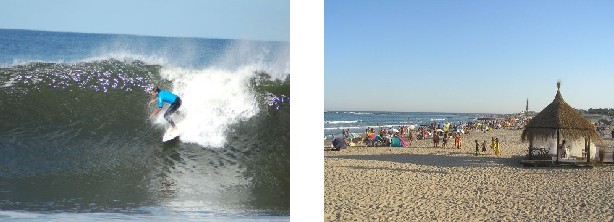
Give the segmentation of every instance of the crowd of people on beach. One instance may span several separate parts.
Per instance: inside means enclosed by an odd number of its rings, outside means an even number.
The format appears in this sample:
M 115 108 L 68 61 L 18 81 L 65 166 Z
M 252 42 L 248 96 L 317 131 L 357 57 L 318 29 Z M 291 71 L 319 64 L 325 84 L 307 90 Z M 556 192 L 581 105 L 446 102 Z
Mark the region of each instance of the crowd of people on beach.
M 468 123 L 464 123 L 460 122 L 456 123 L 436 123 L 434 122 L 429 125 L 423 125 L 419 126 L 411 125 L 403 125 L 396 127 L 381 127 L 381 125 L 377 131 L 374 127 L 369 127 L 365 130 L 361 141 L 368 146 L 390 146 L 392 143 L 394 138 L 398 138 L 402 139 L 406 146 L 410 146 L 414 141 L 418 140 L 433 139 L 433 147 L 437 147 L 448 148 L 451 139 L 455 142 L 450 148 L 461 149 L 463 138 L 463 134 L 467 134 L 476 129 L 485 132 L 495 129 L 498 129 L 501 122 L 497 121 L 482 121 L 484 122 Z M 344 138 L 351 139 L 351 134 L 349 129 L 345 129 L 341 132 Z
M 377 130 L 373 127 L 368 127 L 361 136 L 357 137 L 360 134 L 351 133 L 349 129 L 342 130 L 343 138 L 347 140 L 348 144 L 358 144 L 377 147 L 388 147 L 393 146 L 407 147 L 412 146 L 413 141 L 431 139 L 434 148 L 439 148 L 462 149 L 463 143 L 463 135 L 473 132 L 481 132 L 485 133 L 490 131 L 507 127 L 513 127 L 517 124 L 518 118 L 510 118 L 508 119 L 491 119 L 479 120 L 475 122 L 466 122 L 448 123 L 434 122 L 428 125 L 403 125 L 395 127 L 384 127 L 380 126 Z M 499 144 L 499 139 L 493 137 L 489 146 L 497 157 L 502 154 Z M 475 140 L 475 155 L 479 155 L 480 151 L 483 153 L 487 151 L 487 142 Z M 521 119 L 522 124 L 525 124 L 525 120 Z M 452 140 L 454 143 L 450 144 Z
M 451 148 L 457 149 L 461 149 L 462 141 L 462 134 L 459 132 L 453 132 L 435 131 L 431 134 L 433 134 L 432 138 L 433 140 L 433 147 L 438 148 L 439 146 L 440 141 L 442 142 L 441 147 L 442 148 L 447 148 L 448 141 L 451 139 L 454 139 L 454 144 Z
M 342 132 L 344 138 L 348 140 L 348 143 L 360 144 L 368 146 L 381 146 L 385 147 L 394 146 L 398 146 L 399 139 L 402 147 L 407 147 L 412 146 L 413 141 L 431 139 L 434 148 L 442 148 L 461 149 L 463 144 L 463 135 L 474 132 L 485 133 L 490 131 L 504 128 L 511 129 L 521 129 L 532 119 L 527 116 L 510 115 L 488 118 L 480 118 L 476 121 L 463 123 L 463 122 L 450 123 L 436 122 L 426 125 L 402 125 L 395 127 L 385 127 L 381 126 L 377 129 L 373 127 L 367 127 L 363 134 L 351 133 L 349 129 L 344 129 Z M 496 156 L 501 156 L 501 151 L 498 138 L 493 137 L 489 146 Z M 479 141 L 475 140 L 475 154 L 483 153 L 487 151 L 487 145 L 486 141 Z M 604 138 L 610 125 L 595 123 L 596 131 Z M 614 138 L 614 129 L 611 130 L 611 138 Z M 455 142 L 451 145 L 451 141 Z

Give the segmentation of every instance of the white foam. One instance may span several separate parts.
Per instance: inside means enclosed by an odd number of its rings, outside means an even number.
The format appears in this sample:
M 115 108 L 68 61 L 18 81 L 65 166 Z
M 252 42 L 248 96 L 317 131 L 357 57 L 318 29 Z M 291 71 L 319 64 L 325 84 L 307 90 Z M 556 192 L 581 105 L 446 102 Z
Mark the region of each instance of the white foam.
M 352 123 L 357 123 L 361 120 L 354 120 L 350 121 L 325 121 L 325 123 L 332 124 L 337 124 Z
M 184 118 L 181 122 L 183 132 L 180 137 L 182 142 L 195 143 L 207 147 L 223 147 L 226 141 L 225 134 L 231 125 L 248 119 L 257 114 L 259 110 L 255 95 L 249 88 L 248 81 L 255 71 L 253 67 L 244 67 L 243 69 L 233 70 L 226 70 L 213 68 L 198 70 L 175 68 L 164 68 L 161 72 L 161 77 L 173 83 L 172 89 L 168 89 L 179 96 L 182 100 L 180 111 Z M 157 123 L 166 124 L 160 114 Z
M 230 126 L 239 122 L 247 120 L 259 112 L 259 107 L 254 93 L 249 86 L 249 79 L 255 76 L 256 72 L 263 71 L 269 73 L 273 78 L 284 79 L 289 73 L 289 48 L 285 47 L 275 50 L 259 46 L 248 41 L 239 41 L 226 48 L 225 52 L 221 55 L 208 68 L 194 69 L 178 68 L 168 64 L 161 71 L 161 77 L 172 82 L 172 91 L 181 97 L 182 105 L 179 110 L 185 118 L 182 122 L 183 132 L 180 137 L 181 142 L 196 143 L 205 147 L 214 147 L 219 148 L 223 147 L 226 141 L 226 134 Z

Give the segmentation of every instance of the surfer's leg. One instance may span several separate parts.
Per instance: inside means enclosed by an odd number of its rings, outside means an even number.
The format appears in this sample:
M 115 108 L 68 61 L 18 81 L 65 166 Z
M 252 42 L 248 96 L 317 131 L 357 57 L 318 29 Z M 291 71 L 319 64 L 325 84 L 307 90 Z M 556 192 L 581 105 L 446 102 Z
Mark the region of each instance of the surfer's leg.
M 180 111 L 178 109 L 180 108 L 182 100 L 181 102 L 181 99 L 178 97 L 177 97 L 175 102 L 174 103 L 174 108 L 173 112 L 179 114 L 180 114 Z
M 175 127 L 175 125 L 173 121 L 170 117 L 170 116 L 173 112 L 173 111 L 172 107 L 169 107 L 166 112 L 165 111 L 164 117 L 171 125 L 174 129 Z

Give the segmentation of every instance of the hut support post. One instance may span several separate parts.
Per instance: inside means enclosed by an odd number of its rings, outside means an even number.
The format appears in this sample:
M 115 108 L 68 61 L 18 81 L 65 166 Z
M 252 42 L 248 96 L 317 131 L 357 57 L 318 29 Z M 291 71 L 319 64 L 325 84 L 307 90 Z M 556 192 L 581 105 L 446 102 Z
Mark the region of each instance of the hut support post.
M 533 156 L 533 152 L 532 154 L 533 148 L 533 140 L 532 137 L 529 141 L 529 150 L 528 148 L 529 154 L 528 153 L 529 159 L 534 159 Z
M 587 163 L 590 163 L 590 137 L 588 137 L 588 139 L 586 143 L 585 150 L 587 157 L 586 155 L 587 161 Z
M 560 136 L 560 132 L 561 131 L 557 130 L 557 139 L 556 154 L 556 163 L 559 164 L 560 148 L 560 140 L 559 142 Z

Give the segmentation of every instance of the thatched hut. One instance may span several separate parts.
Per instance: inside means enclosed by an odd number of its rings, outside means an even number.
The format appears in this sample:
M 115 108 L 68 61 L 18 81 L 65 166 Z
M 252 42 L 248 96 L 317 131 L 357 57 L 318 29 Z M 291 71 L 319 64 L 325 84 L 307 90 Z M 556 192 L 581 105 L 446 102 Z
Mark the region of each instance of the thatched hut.
M 530 158 L 533 151 L 534 140 L 539 139 L 545 140 L 550 139 L 556 139 L 556 154 L 558 163 L 560 156 L 558 147 L 560 146 L 562 138 L 573 141 L 584 140 L 584 150 L 583 154 L 587 162 L 590 162 L 591 152 L 591 143 L 600 144 L 604 142 L 595 130 L 595 126 L 569 105 L 563 99 L 560 92 L 560 80 L 557 84 L 557 93 L 553 101 L 529 122 L 523 131 L 521 138 L 524 141 L 530 141 L 529 154 Z

